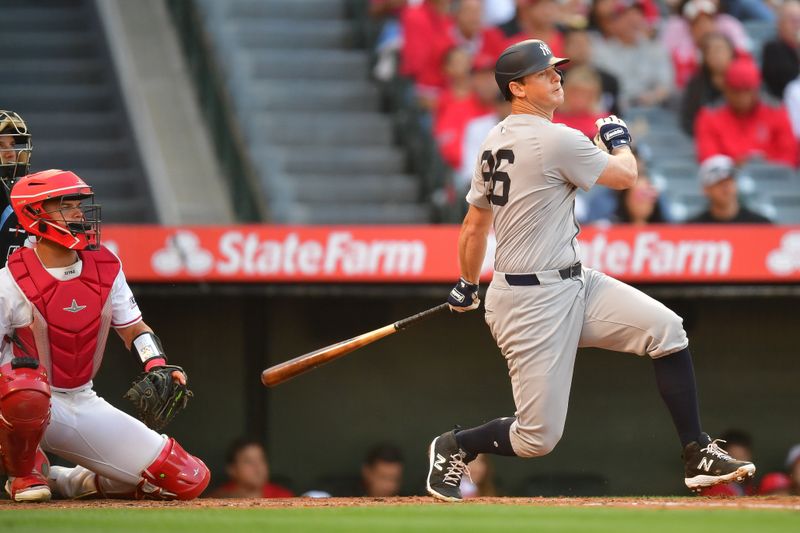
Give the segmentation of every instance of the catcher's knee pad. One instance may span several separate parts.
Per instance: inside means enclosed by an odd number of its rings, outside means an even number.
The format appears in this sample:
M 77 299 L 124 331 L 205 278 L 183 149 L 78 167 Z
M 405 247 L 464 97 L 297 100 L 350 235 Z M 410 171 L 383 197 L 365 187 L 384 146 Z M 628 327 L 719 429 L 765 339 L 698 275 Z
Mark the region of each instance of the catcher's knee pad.
M 149 483 L 160 488 L 162 497 L 168 497 L 181 500 L 190 500 L 199 496 L 208 485 L 210 481 L 210 472 L 202 460 L 187 453 L 173 438 L 169 438 L 162 451 L 157 458 L 142 474 L 143 478 Z
M 12 368 L 12 364 L 0 365 L 0 457 L 7 473 L 13 477 L 29 475 L 37 464 L 42 462 L 40 457 L 37 462 L 37 449 L 50 418 L 50 389 L 46 374 L 42 368 Z

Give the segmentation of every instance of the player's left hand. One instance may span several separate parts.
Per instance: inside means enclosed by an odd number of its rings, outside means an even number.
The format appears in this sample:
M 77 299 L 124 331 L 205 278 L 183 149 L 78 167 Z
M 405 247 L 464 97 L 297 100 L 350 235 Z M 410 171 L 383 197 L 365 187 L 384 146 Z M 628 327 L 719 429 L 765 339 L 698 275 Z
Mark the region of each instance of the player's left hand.
M 595 122 L 598 131 L 593 141 L 600 149 L 610 153 L 616 148 L 623 146 L 630 146 L 632 139 L 629 130 L 625 122 L 613 114 L 608 117 L 599 119 Z
M 133 402 L 139 417 L 147 426 L 155 430 L 159 430 L 163 428 L 180 412 L 187 407 L 188 401 L 194 394 L 185 386 L 188 378 L 185 372 L 181 367 L 172 365 L 155 366 L 140 376 L 132 385 L 124 397 Z
M 473 284 L 461 277 L 459 281 L 456 285 L 450 292 L 447 301 L 451 310 L 458 312 L 463 312 L 473 310 L 479 307 L 480 301 L 478 294 L 478 284 Z

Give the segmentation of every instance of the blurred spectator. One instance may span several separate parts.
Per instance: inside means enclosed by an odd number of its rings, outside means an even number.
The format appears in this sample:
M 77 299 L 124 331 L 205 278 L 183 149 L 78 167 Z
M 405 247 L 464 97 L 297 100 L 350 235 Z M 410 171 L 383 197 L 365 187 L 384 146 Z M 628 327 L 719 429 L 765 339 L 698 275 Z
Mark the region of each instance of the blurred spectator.
M 487 26 L 497 26 L 506 23 L 512 19 L 515 14 L 516 4 L 516 0 L 484 0 L 483 5 L 483 17 L 484 21 Z
M 487 56 L 478 56 L 473 67 L 468 53 L 462 48 L 455 47 L 448 53 L 445 70 L 450 85 L 439 100 L 434 119 L 434 136 L 443 159 L 452 168 L 457 169 L 461 167 L 463 134 L 467 124 L 473 118 L 493 114 L 493 103 L 498 90 L 493 74 L 494 60 Z
M 710 33 L 705 37 L 701 46 L 703 60 L 701 68 L 688 83 L 682 99 L 680 120 L 683 130 L 690 135 L 694 135 L 694 126 L 697 115 L 702 107 L 716 102 L 722 98 L 724 83 L 725 72 L 735 56 L 734 47 L 728 38 L 720 33 Z
M 493 113 L 474 118 L 467 123 L 464 132 L 462 144 L 462 162 L 460 170 L 456 173 L 456 199 L 462 204 L 463 196 L 469 188 L 476 166 L 481 145 L 488 135 L 491 129 L 510 114 L 510 104 L 498 90 L 495 95 Z
M 226 471 L 229 481 L 212 492 L 210 497 L 223 498 L 286 498 L 295 496 L 292 492 L 285 488 L 269 481 L 270 472 L 266 452 L 263 445 L 257 440 L 249 439 L 240 439 L 231 444 L 226 457 Z
M 479 454 L 473 461 L 469 463 L 469 476 L 462 478 L 460 487 L 463 498 L 488 497 L 498 496 L 494 480 L 494 468 L 489 456 L 486 454 Z
M 779 99 L 783 98 L 785 86 L 800 74 L 800 3 L 796 0 L 787 0 L 780 5 L 778 12 L 777 37 L 764 45 L 762 53 L 762 70 L 766 87 L 770 94 Z
M 372 72 L 378 80 L 389 81 L 396 75 L 398 58 L 403 42 L 402 31 L 399 19 L 400 14 L 407 4 L 409 0 L 370 0 L 369 7 L 369 15 L 374 19 L 381 21 L 381 28 L 375 44 L 376 62 Z
M 617 206 L 611 222 L 629 224 L 640 226 L 651 224 L 668 222 L 664 214 L 659 201 L 659 193 L 646 175 L 640 175 L 635 185 L 627 190 L 617 191 Z
M 787 471 L 791 480 L 791 486 L 790 493 L 793 495 L 800 495 L 800 444 L 797 444 L 790 449 L 787 455 L 786 466 Z
M 689 223 L 771 223 L 769 219 L 740 205 L 738 197 L 738 190 L 735 177 L 735 167 L 733 159 L 725 155 L 715 155 L 706 159 L 701 165 L 699 171 L 699 178 L 703 191 L 709 202 L 706 210 L 689 221 Z
M 392 444 L 379 444 L 374 446 L 368 451 L 361 469 L 362 490 L 359 495 L 371 497 L 386 497 L 397 496 L 400 492 L 402 481 L 404 461 L 400 450 Z
M 734 159 L 738 165 L 753 157 L 762 157 L 769 161 L 794 166 L 798 165 L 797 146 L 786 109 L 782 106 L 773 107 L 762 101 L 759 96 L 760 76 L 757 66 L 749 59 L 739 58 L 730 63 L 725 75 L 724 104 L 716 108 L 702 107 L 695 124 L 696 147 L 698 158 L 701 162 L 714 154 L 724 154 Z
M 420 5 L 403 9 L 400 19 L 403 36 L 403 43 L 401 54 L 400 74 L 410 78 L 415 82 L 416 95 L 420 105 L 427 109 L 433 109 L 441 92 L 445 87 L 446 81 L 443 69 L 445 57 L 454 44 L 453 31 L 453 21 L 449 14 L 450 0 L 425 0 Z
M 783 101 L 787 111 L 795 138 L 800 140 L 800 77 L 799 77 L 788 84 L 785 89 Z
M 554 113 L 553 122 L 563 124 L 580 131 L 588 137 L 593 138 L 597 131 L 595 120 L 606 116 L 601 110 L 602 87 L 600 77 L 593 68 L 585 65 L 570 69 L 569 75 L 564 82 L 564 102 Z
M 588 27 L 593 30 L 597 30 L 606 37 L 607 35 L 607 23 L 613 19 L 613 14 L 617 0 L 585 0 L 588 6 Z M 661 13 L 657 0 L 641 0 L 640 2 L 645 20 L 649 30 L 657 28 Z M 584 0 L 572 0 L 580 2 Z
M 678 5 L 679 11 L 668 18 L 662 32 L 662 43 L 672 59 L 675 75 L 675 83 L 678 88 L 683 88 L 699 67 L 700 48 L 705 37 L 712 32 L 717 32 L 726 36 L 741 55 L 747 53 L 750 47 L 750 41 L 741 22 L 727 14 L 719 13 L 716 0 L 684 0 Z
M 773 472 L 765 475 L 760 481 L 757 492 L 758 495 L 791 495 L 792 480 L 788 475 L 782 472 Z
M 752 462 L 753 458 L 753 449 L 752 436 L 748 433 L 741 430 L 734 429 L 730 429 L 721 434 L 719 439 L 725 441 L 722 445 L 723 449 L 733 458 L 739 460 Z M 705 488 L 700 491 L 700 495 L 705 496 L 732 496 L 751 495 L 756 492 L 752 478 L 747 478 L 743 483 L 727 483 Z
M 758 20 L 770 22 L 774 22 L 776 17 L 771 7 L 770 3 L 764 0 L 719 0 L 721 12 L 727 13 L 741 21 L 752 20 Z
M 556 26 L 559 19 L 559 7 L 556 0 L 517 0 L 517 8 L 515 16 L 511 21 L 499 27 L 506 38 L 506 47 L 526 39 L 539 39 L 546 42 L 555 56 L 563 57 L 563 36 Z
M 456 9 L 455 14 L 454 40 L 458 46 L 465 49 L 472 59 L 479 54 L 487 55 L 496 60 L 506 47 L 503 33 L 497 27 L 483 27 L 482 0 L 455 0 Z
M 564 49 L 565 56 L 571 61 L 563 66 L 566 80 L 572 70 L 582 66 L 591 66 L 592 45 L 588 30 L 582 29 L 572 29 L 565 32 Z M 601 79 L 601 110 L 607 114 L 621 115 L 618 105 L 619 91 L 619 83 L 614 76 L 599 68 L 592 67 Z
M 605 5 L 613 1 L 611 12 L 604 14 L 604 36 L 594 39 L 593 59 L 594 65 L 617 77 L 620 83 L 620 106 L 623 111 L 630 106 L 652 106 L 661 104 L 669 97 L 673 82 L 672 69 L 668 56 L 661 46 L 647 37 L 647 25 L 643 13 L 642 4 L 637 0 L 598 0 Z

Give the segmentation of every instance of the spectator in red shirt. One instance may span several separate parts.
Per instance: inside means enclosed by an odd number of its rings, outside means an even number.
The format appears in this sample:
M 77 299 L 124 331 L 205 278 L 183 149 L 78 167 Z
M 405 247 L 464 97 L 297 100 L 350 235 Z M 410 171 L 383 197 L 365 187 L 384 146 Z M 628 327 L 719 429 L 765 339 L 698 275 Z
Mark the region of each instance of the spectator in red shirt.
M 695 127 L 697 156 L 700 162 L 715 154 L 728 155 L 740 164 L 753 157 L 761 157 L 769 161 L 794 166 L 798 163 L 797 145 L 786 110 L 783 106 L 773 107 L 761 101 L 759 94 L 761 79 L 758 68 L 751 59 L 737 59 L 731 63 L 726 72 L 723 92 L 725 103 L 718 108 L 704 107 L 698 116 Z
M 493 102 L 498 89 L 493 74 L 494 60 L 487 56 L 477 56 L 473 65 L 469 55 L 464 49 L 456 47 L 449 52 L 445 68 L 447 77 L 450 82 L 449 88 L 442 94 L 435 113 L 433 130 L 442 158 L 452 169 L 460 168 L 462 156 L 462 140 L 467 123 L 474 118 L 493 113 Z
M 506 47 L 505 38 L 501 31 L 495 27 L 483 27 L 483 6 L 481 0 L 459 0 L 455 14 L 454 40 L 458 46 L 466 49 L 472 58 L 481 53 L 495 58 L 499 56 Z
M 602 85 L 599 75 L 587 65 L 571 68 L 564 82 L 564 102 L 554 114 L 552 122 L 564 124 L 580 131 L 590 138 L 594 136 L 597 130 L 595 121 L 606 116 L 601 110 Z
M 210 496 L 218 498 L 287 498 L 295 496 L 292 492 L 282 486 L 269 482 L 270 471 L 264 446 L 258 440 L 248 439 L 239 439 L 232 444 L 226 456 L 226 472 L 230 480 L 215 490 Z
M 447 86 L 443 68 L 445 56 L 455 43 L 453 36 L 453 21 L 449 14 L 450 0 L 425 0 L 419 6 L 405 8 L 401 14 L 401 26 L 403 34 L 403 46 L 401 52 L 401 61 L 400 74 L 414 80 L 418 99 L 423 107 L 432 109 L 440 93 Z

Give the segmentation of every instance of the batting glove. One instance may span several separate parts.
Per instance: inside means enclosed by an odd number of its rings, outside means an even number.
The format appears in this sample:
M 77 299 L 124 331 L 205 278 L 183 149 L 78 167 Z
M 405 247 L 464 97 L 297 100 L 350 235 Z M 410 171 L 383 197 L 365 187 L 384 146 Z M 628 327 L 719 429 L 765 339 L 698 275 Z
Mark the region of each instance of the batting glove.
M 594 139 L 595 144 L 601 149 L 608 152 L 613 152 L 614 149 L 623 146 L 627 146 L 631 144 L 632 140 L 629 130 L 625 122 L 614 115 L 607 117 L 596 120 L 597 134 Z
M 480 300 L 478 296 L 478 284 L 472 284 L 461 277 L 459 281 L 456 285 L 450 292 L 447 301 L 451 310 L 458 312 L 464 312 L 476 309 L 480 305 Z

